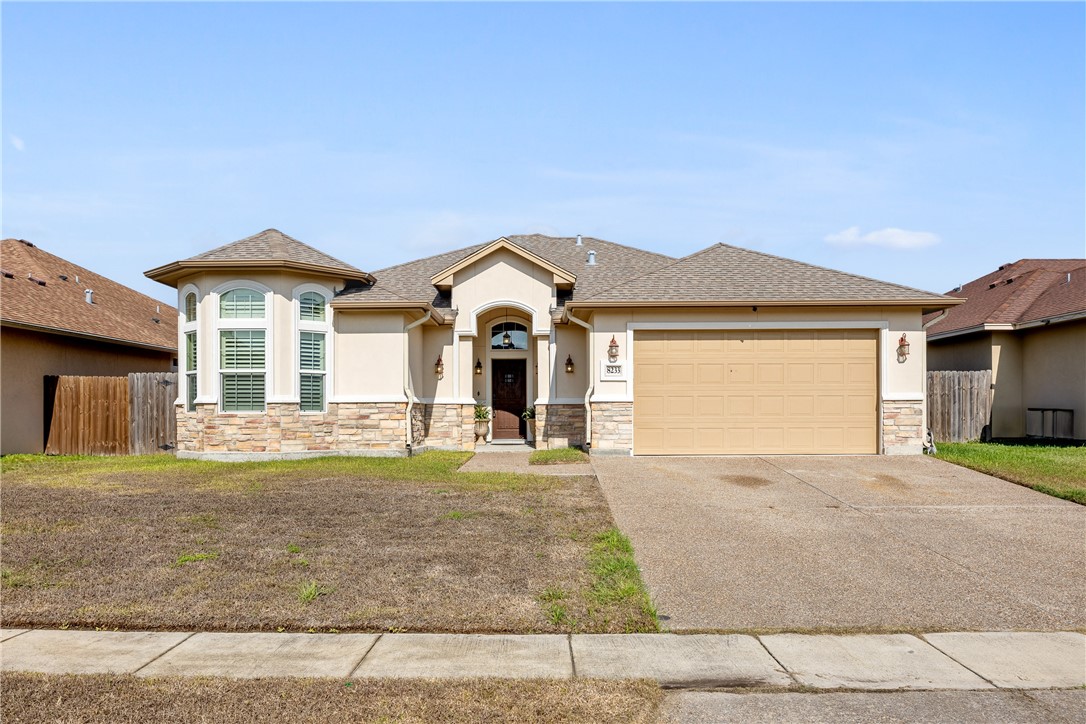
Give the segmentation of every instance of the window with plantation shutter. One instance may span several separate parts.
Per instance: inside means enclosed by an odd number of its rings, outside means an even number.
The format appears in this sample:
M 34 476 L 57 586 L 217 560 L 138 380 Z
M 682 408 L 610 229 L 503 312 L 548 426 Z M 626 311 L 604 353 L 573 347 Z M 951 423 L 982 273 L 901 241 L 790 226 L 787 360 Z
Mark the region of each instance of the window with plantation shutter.
M 180 384 L 179 398 L 184 400 L 186 412 L 194 412 L 197 396 L 197 379 L 198 357 L 197 332 L 198 291 L 194 285 L 188 285 L 178 290 L 181 303 L 180 307 L 183 311 L 183 316 L 179 325 L 183 343 L 179 345 L 183 364 L 180 368 L 179 380 Z
M 186 386 L 186 408 L 189 412 L 195 410 L 195 401 L 197 394 L 197 336 L 196 332 L 189 332 L 185 334 L 185 364 Z
M 185 322 L 196 322 L 196 297 L 195 293 L 189 293 L 185 298 L 185 304 L 184 308 L 185 312 Z
M 220 330 L 221 406 L 223 411 L 263 411 L 265 406 L 266 330 Z
M 265 315 L 265 294 L 251 289 L 241 288 L 228 291 L 220 296 L 220 319 L 263 319 Z
M 332 332 L 328 305 L 331 298 L 331 291 L 310 283 L 294 289 L 294 296 L 297 306 L 297 391 L 300 412 L 319 413 L 326 411 L 328 391 L 330 387 L 328 352 Z
M 325 310 L 326 302 L 323 296 L 313 292 L 305 292 L 299 298 L 299 312 L 301 321 L 320 322 L 325 321 L 326 314 Z
M 324 407 L 325 347 L 326 334 L 315 332 L 301 332 L 299 341 L 300 399 L 301 411 L 323 411 Z

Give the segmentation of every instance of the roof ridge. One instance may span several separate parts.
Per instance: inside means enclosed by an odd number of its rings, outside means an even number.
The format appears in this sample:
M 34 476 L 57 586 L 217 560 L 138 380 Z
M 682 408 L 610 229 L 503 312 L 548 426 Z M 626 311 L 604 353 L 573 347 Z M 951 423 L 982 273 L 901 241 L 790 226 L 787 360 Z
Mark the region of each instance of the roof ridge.
M 675 260 L 676 258 L 662 253 L 644 249 L 626 244 L 596 237 L 582 235 L 582 242 L 589 240 L 606 244 L 624 249 L 628 249 L 636 252 L 660 257 L 671 260 Z M 554 237 L 540 234 L 524 235 L 514 235 L 514 236 L 527 237 L 537 237 L 556 241 L 561 240 L 566 240 L 575 241 L 576 237 Z

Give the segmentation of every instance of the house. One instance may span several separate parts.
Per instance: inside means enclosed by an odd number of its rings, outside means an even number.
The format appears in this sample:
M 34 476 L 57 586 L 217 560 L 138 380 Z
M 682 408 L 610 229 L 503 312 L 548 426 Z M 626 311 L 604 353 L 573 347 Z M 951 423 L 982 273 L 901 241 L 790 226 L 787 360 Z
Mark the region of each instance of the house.
M 922 447 L 925 381 L 923 315 L 962 301 L 719 243 L 681 260 L 599 239 L 510 236 L 368 273 L 275 230 L 270 230 L 145 273 L 179 290 L 179 346 L 186 350 L 178 428 L 179 456 L 234 459 L 273 454 L 399 454 L 426 448 L 474 449 L 473 407 L 482 404 L 494 410 L 487 442 L 527 439 L 538 447 L 581 445 L 596 453 L 642 454 L 919 453 Z M 535 408 L 534 425 L 521 419 L 528 407 Z
M 52 398 L 47 392 L 47 377 L 59 375 L 117 376 L 132 373 L 176 370 L 177 346 L 176 309 L 45 251 L 29 242 L 10 238 L 0 242 L 0 402 L 0 454 L 43 452 Z
M 995 271 L 947 293 L 952 296 L 968 298 L 964 304 L 950 308 L 937 321 L 933 319 L 929 330 L 928 370 L 993 370 L 991 436 L 997 438 L 1056 437 L 1086 440 L 1086 259 L 1024 259 L 998 267 Z

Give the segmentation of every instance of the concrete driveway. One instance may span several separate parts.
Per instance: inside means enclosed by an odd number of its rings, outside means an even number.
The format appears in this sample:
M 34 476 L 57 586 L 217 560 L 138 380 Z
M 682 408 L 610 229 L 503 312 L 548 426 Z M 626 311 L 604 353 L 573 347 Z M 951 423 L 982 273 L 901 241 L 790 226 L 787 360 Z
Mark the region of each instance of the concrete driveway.
M 928 457 L 826 457 L 662 458 L 593 458 L 593 465 L 619 527 L 631 538 L 639 564 L 666 626 L 672 629 L 722 629 L 913 628 L 927 630 L 1064 630 L 1086 626 L 1086 508 Z

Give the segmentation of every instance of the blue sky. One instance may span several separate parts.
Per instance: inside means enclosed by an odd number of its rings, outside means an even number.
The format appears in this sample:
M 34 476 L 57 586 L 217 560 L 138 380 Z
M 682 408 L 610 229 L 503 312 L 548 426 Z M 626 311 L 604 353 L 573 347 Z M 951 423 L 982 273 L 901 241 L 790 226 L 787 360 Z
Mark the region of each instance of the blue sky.
M 2 3 L 3 236 L 15 236 L 169 302 L 173 292 L 141 276 L 149 268 L 273 227 L 368 270 L 510 233 L 588 234 L 678 256 L 723 241 L 939 292 L 1021 257 L 1086 256 L 1086 6 L 1082 4 L 311 4 L 30 4 Z

